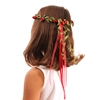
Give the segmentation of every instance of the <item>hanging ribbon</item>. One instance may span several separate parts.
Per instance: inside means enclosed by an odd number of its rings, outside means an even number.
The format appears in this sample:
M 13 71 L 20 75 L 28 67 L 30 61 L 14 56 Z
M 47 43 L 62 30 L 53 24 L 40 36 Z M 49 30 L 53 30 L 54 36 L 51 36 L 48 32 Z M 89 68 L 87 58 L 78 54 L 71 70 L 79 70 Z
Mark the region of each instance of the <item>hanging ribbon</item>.
M 67 76 L 66 78 L 67 73 L 66 62 L 66 56 L 65 43 L 65 37 L 63 27 L 65 25 L 65 21 L 60 20 L 58 24 L 58 33 L 54 48 L 54 50 L 52 56 L 51 63 L 50 64 L 50 68 L 52 68 L 52 66 L 54 59 L 55 53 L 59 42 L 59 61 L 60 75 L 61 83 L 63 88 L 64 94 L 64 99 L 66 99 L 65 86 L 66 86 Z

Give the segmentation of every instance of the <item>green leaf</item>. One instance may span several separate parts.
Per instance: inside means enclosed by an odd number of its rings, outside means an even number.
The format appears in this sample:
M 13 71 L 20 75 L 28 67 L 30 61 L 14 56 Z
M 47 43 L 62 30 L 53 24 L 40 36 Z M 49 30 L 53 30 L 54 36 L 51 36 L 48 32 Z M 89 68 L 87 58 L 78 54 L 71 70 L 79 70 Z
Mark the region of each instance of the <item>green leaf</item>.
M 67 30 L 68 31 L 70 32 L 70 29 L 68 27 Z
M 36 17 L 41 18 L 41 16 L 39 15 Z
M 74 49 L 71 49 L 72 52 L 74 52 Z
M 66 29 L 64 32 L 65 36 L 67 32 L 67 31 Z
M 50 18 L 53 20 L 56 18 L 52 17 Z
M 44 17 L 47 19 L 49 19 L 49 16 Z
M 64 35 L 66 35 L 66 32 L 64 30 Z
M 49 23 L 50 22 L 49 19 L 47 19 L 45 20 Z
M 60 26 L 58 26 L 58 30 L 60 30 Z
M 68 36 L 68 35 L 64 37 L 64 40 L 67 40 Z
M 52 19 L 50 19 L 48 20 L 52 22 Z
M 47 16 L 45 15 L 45 13 L 43 17 Z
M 58 26 L 62 21 L 62 19 L 58 19 Z

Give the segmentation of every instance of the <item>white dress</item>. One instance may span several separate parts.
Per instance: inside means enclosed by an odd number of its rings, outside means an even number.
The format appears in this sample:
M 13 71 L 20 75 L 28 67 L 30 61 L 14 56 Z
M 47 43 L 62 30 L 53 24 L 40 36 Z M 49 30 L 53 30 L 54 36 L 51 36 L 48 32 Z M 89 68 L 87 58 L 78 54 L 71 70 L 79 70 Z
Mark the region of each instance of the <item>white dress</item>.
M 64 94 L 60 79 L 58 72 L 54 70 L 51 70 L 47 69 L 43 66 L 39 66 L 38 68 L 43 72 L 44 76 L 44 85 L 43 86 L 41 95 L 40 100 L 64 100 Z

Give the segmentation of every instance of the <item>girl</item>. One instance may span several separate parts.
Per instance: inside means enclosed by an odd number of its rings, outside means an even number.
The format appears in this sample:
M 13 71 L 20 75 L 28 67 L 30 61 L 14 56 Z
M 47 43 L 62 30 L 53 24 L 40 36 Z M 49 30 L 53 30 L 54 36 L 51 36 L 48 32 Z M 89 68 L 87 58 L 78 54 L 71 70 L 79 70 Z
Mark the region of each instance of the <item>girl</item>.
M 71 17 L 69 11 L 63 7 L 55 6 L 47 6 L 42 8 L 41 8 L 38 13 L 34 16 L 31 18 L 35 19 L 35 20 L 32 27 L 31 34 L 31 38 L 28 45 L 25 50 L 24 52 L 24 56 L 27 64 L 32 67 L 27 73 L 25 77 L 24 88 L 23 100 L 64 100 L 66 97 L 65 93 L 66 79 L 66 71 L 67 67 L 70 67 L 71 65 L 78 64 L 80 60 L 84 57 L 84 55 L 74 56 L 74 43 L 71 26 L 75 25 L 74 24 L 74 23 L 71 19 Z

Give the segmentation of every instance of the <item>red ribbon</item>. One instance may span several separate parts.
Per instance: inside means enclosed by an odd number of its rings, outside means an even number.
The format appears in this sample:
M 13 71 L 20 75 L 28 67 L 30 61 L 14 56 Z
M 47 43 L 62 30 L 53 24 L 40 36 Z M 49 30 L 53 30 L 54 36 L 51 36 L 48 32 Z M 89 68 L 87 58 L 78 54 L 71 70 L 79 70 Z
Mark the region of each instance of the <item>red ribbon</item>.
M 64 35 L 63 27 L 65 23 L 65 21 L 61 21 L 63 22 L 60 22 L 58 31 L 60 32 L 58 33 L 54 48 L 54 51 L 53 52 L 51 61 L 50 66 L 50 70 L 52 67 L 52 66 L 54 59 L 55 54 L 58 44 L 58 40 L 59 42 L 59 63 L 60 71 L 60 75 L 61 83 L 63 88 L 64 94 L 64 100 L 66 97 L 65 89 L 67 77 L 66 76 L 67 72 L 66 67 L 66 52 L 65 48 Z

